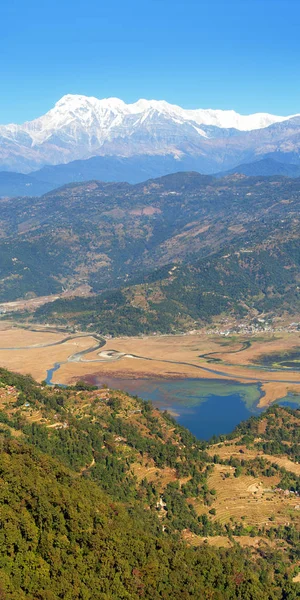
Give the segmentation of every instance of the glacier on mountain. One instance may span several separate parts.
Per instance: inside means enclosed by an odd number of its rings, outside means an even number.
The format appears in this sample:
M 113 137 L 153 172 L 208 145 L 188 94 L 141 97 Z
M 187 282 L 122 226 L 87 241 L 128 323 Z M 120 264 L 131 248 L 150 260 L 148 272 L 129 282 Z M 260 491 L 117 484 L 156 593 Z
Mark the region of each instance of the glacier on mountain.
M 287 117 L 261 113 L 249 115 L 241 115 L 232 110 L 194 109 L 186 109 L 162 101 L 141 99 L 129 105 L 117 98 L 100 99 L 79 95 L 64 95 L 48 113 L 34 120 L 20 125 L 12 124 L 0 126 L 0 168 L 28 172 L 43 165 L 65 163 L 73 160 L 89 158 L 93 156 L 115 156 L 124 157 L 148 155 L 181 157 L 180 156 L 204 157 L 207 163 L 206 170 L 213 168 L 213 164 L 223 166 L 218 156 L 224 153 L 225 142 L 230 152 L 235 152 L 236 141 L 230 141 L 238 136 L 240 147 L 257 132 L 293 120 L 297 115 Z M 259 138 L 255 143 L 260 144 Z

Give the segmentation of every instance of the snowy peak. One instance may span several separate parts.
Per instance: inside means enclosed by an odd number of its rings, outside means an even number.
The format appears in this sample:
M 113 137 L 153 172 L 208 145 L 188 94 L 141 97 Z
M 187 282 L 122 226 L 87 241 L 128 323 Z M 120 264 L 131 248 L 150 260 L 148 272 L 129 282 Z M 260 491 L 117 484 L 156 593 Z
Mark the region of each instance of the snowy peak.
M 41 125 L 53 120 L 54 123 L 74 118 L 80 120 L 84 123 L 91 121 L 91 116 L 95 117 L 99 120 L 103 115 L 107 114 L 123 116 L 130 115 L 139 115 L 153 111 L 167 116 L 171 118 L 178 118 L 183 121 L 194 122 L 198 125 L 202 125 L 213 126 L 221 128 L 231 128 L 243 131 L 250 131 L 267 127 L 272 124 L 284 121 L 289 119 L 296 115 L 286 117 L 274 115 L 266 113 L 258 113 L 247 115 L 242 115 L 232 110 L 196 109 L 185 109 L 178 106 L 170 104 L 165 101 L 151 100 L 141 99 L 136 102 L 131 104 L 127 104 L 120 99 L 114 97 L 101 99 L 79 95 L 73 95 L 69 94 L 62 97 L 48 113 L 32 122 L 26 123 L 27 130 L 34 129 L 34 124 L 40 123 Z
M 78 159 L 85 159 L 95 156 L 112 156 L 119 157 L 142 156 L 172 156 L 176 158 L 187 156 L 198 160 L 193 165 L 212 171 L 232 166 L 230 162 L 244 145 L 247 160 L 252 159 L 253 143 L 260 147 L 262 131 L 269 132 L 270 142 L 268 152 L 276 151 L 279 147 L 281 132 L 273 132 L 271 127 L 280 127 L 281 123 L 293 118 L 263 113 L 242 115 L 232 110 L 198 109 L 186 109 L 162 100 L 153 100 L 141 99 L 131 105 L 115 97 L 101 99 L 79 95 L 66 94 L 46 114 L 32 121 L 19 125 L 0 126 L 0 169 L 28 172 L 43 165 L 65 163 Z M 295 146 L 294 141 L 289 139 L 284 151 L 294 151 Z M 243 140 L 235 147 L 236 136 Z M 258 154 L 264 154 L 264 148 L 258 148 Z M 247 155 L 246 149 L 248 141 L 251 147 Z M 205 158 L 205 162 L 199 163 L 199 157 Z M 289 135 L 294 135 L 293 126 Z M 251 135 L 256 137 L 252 144 Z M 241 155 L 237 163 L 241 162 Z
M 93 110 L 98 111 L 105 110 L 109 110 L 113 112 L 126 112 L 126 104 L 121 100 L 117 98 L 112 98 L 104 99 L 100 100 L 94 97 L 90 97 L 79 95 L 70 95 L 70 94 L 62 97 L 55 105 L 53 111 L 70 112 L 75 112 L 87 109 L 88 110 Z
M 242 131 L 249 131 L 264 128 L 269 126 L 272 124 L 286 120 L 292 117 L 287 117 L 277 116 L 266 113 L 258 113 L 247 115 L 242 115 L 232 110 L 198 110 L 188 112 L 193 113 L 195 119 L 200 124 L 210 125 L 221 128 L 236 129 Z

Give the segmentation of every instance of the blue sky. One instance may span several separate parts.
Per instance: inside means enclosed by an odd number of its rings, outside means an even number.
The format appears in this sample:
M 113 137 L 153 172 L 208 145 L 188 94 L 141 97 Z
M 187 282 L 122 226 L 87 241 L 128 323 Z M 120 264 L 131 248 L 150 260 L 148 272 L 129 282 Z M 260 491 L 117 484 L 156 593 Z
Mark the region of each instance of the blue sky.
M 162 99 L 190 108 L 232 108 L 242 113 L 265 111 L 285 115 L 300 112 L 300 0 L 184 0 L 59 0 L 3 0 L 0 9 L 0 123 L 20 122 L 34 118 L 49 110 L 60 97 L 70 92 L 101 97 L 117 96 L 129 103 L 141 97 Z

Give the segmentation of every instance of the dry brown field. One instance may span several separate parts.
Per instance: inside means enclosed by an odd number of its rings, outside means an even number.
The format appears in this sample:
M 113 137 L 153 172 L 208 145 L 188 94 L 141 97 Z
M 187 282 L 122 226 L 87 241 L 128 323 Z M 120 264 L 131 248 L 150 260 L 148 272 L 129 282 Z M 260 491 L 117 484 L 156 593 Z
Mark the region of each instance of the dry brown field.
M 263 339 L 251 337 L 251 347 L 236 354 L 232 351 L 242 348 L 243 337 L 232 343 L 219 336 L 211 336 L 204 334 L 134 338 L 117 338 L 108 341 L 101 350 L 105 351 L 116 350 L 127 355 L 135 355 L 140 358 L 129 358 L 125 355 L 121 360 L 102 363 L 93 362 L 80 364 L 80 375 L 78 375 L 78 365 L 73 363 L 66 363 L 54 376 L 54 381 L 68 383 L 75 381 L 78 376 L 92 375 L 121 378 L 167 378 L 190 377 L 210 379 L 229 379 L 249 383 L 253 380 L 262 381 L 264 394 L 260 402 L 260 406 L 266 406 L 278 399 L 284 397 L 290 392 L 300 393 L 300 374 L 296 372 L 277 372 L 254 369 L 249 362 L 265 352 L 275 352 L 294 348 L 299 346 L 300 336 L 296 333 L 283 333 L 282 337 L 266 334 Z M 222 359 L 223 363 L 212 363 L 198 355 L 217 353 L 213 357 Z M 89 354 L 87 358 L 91 361 L 99 359 L 98 352 Z M 224 363 L 231 361 L 234 357 L 235 364 L 229 365 Z M 223 371 L 220 375 L 213 371 Z M 279 384 L 278 379 L 284 380 Z M 228 341 L 230 345 L 224 346 Z
M 236 343 L 233 342 L 228 348 L 228 352 L 226 352 L 226 347 L 222 348 L 219 354 L 215 354 L 215 358 L 221 358 L 224 363 L 228 362 L 233 365 L 250 365 L 262 355 L 268 353 L 280 353 L 285 351 L 289 351 L 293 348 L 299 348 L 300 342 L 300 333 L 294 332 L 283 332 L 279 333 L 266 333 L 251 337 L 251 346 L 240 352 L 234 352 L 234 350 L 238 350 L 241 346 L 241 341 L 236 338 Z
M 46 377 L 47 370 L 53 367 L 54 363 L 66 361 L 71 354 L 88 348 L 96 344 L 94 339 L 88 336 L 69 340 L 59 345 L 46 345 L 62 341 L 68 336 L 63 333 L 54 333 L 46 331 L 41 331 L 35 332 L 23 329 L 15 328 L 4 328 L 0 330 L 0 366 L 24 374 L 31 374 L 36 380 L 41 381 Z M 45 345 L 45 347 L 38 347 L 41 345 Z M 13 351 L 9 348 L 15 348 Z
M 8 302 L 4 302 L 0 303 L 0 308 L 10 313 L 12 312 L 25 310 L 33 312 L 39 307 L 47 303 L 52 302 L 60 298 L 71 298 L 77 296 L 81 296 L 85 297 L 91 295 L 90 292 L 91 288 L 87 284 L 83 284 L 75 289 L 58 294 L 54 294 L 45 296 L 40 296 L 27 299 L 22 299 Z
M 279 477 L 267 477 L 259 476 L 259 478 L 245 475 L 234 477 L 235 468 L 225 465 L 216 465 L 208 480 L 208 487 L 216 489 L 216 499 L 212 505 L 216 510 L 216 515 L 212 518 L 224 524 L 232 522 L 243 522 L 245 526 L 272 526 L 286 525 L 295 520 L 299 521 L 299 510 L 295 507 L 299 506 L 299 498 L 291 494 L 286 496 L 281 492 L 277 492 L 271 488 L 279 483 Z M 211 507 L 204 506 L 202 500 L 190 500 L 199 514 L 208 513 Z M 225 473 L 230 473 L 230 477 L 225 478 Z M 246 459 L 251 457 L 246 454 Z M 270 457 L 274 463 L 273 457 Z
M 255 458 L 259 456 L 271 462 L 275 463 L 300 477 L 300 464 L 294 462 L 290 460 L 286 457 L 280 457 L 272 455 L 268 455 L 260 451 L 247 449 L 246 446 L 242 445 L 236 446 L 234 442 L 230 443 L 226 442 L 225 444 L 223 443 L 212 446 L 207 450 L 210 455 L 218 454 L 223 460 L 232 457 L 241 459 L 241 455 L 240 450 L 244 450 L 243 451 L 242 457 L 250 460 Z
M 261 399 L 260 406 L 266 406 L 278 399 L 286 396 L 288 392 L 300 393 L 300 372 L 287 371 L 278 372 L 255 369 L 250 363 L 264 353 L 279 352 L 299 347 L 300 338 L 299 333 L 264 334 L 263 336 L 251 336 L 251 347 L 240 351 L 246 339 L 242 336 L 237 336 L 233 339 L 201 333 L 177 336 L 150 336 L 131 338 L 115 338 L 109 341 L 99 350 L 90 352 L 81 358 L 80 362 L 68 362 L 69 357 L 75 353 L 95 346 L 95 340 L 92 335 L 77 336 L 59 345 L 50 346 L 55 342 L 62 341 L 70 334 L 50 332 L 44 328 L 36 332 L 15 327 L 8 323 L 0 324 L 0 365 L 9 369 L 32 375 L 40 381 L 45 378 L 47 370 L 57 363 L 62 363 L 60 369 L 54 373 L 53 382 L 66 384 L 73 383 L 78 379 L 91 375 L 116 378 L 176 378 L 189 377 L 211 379 L 223 379 L 236 380 L 242 383 L 261 382 L 264 395 Z M 119 360 L 101 360 L 100 352 L 107 352 L 113 350 L 124 354 Z M 210 357 L 200 356 L 214 353 L 213 357 L 221 359 L 219 363 L 208 362 Z M 49 347 L 37 347 L 48 343 Z M 12 346 L 16 350 L 9 350 Z
M 189 531 L 185 531 L 183 534 L 183 538 L 190 544 L 194 546 L 202 546 L 204 543 L 216 547 L 222 547 L 229 548 L 234 546 L 235 541 L 243 547 L 249 547 L 255 550 L 261 548 L 281 548 L 287 544 L 284 541 L 279 539 L 273 540 L 269 540 L 268 538 L 245 536 L 233 536 L 232 541 L 228 537 L 222 536 L 213 536 L 201 537 Z M 295 577 L 294 581 L 296 581 Z
M 132 472 L 139 482 L 146 478 L 148 482 L 154 483 L 161 493 L 167 485 L 171 482 L 177 480 L 176 470 L 169 467 L 161 468 L 157 467 L 152 459 L 141 460 L 140 464 L 137 462 L 132 465 Z

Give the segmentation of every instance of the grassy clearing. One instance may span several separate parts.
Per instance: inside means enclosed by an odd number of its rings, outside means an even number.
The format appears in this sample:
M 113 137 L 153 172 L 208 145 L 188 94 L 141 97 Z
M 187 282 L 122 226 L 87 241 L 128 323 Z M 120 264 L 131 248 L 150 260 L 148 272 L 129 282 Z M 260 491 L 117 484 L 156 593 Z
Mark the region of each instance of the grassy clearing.
M 210 476 L 208 480 L 208 487 L 217 490 L 213 507 L 216 511 L 216 515 L 211 518 L 224 524 L 237 522 L 238 523 L 243 522 L 245 526 L 257 526 L 286 525 L 295 519 L 299 518 L 299 511 L 295 510 L 295 507 L 298 503 L 297 499 L 291 497 L 285 496 L 271 489 L 279 483 L 279 478 L 273 477 L 268 478 L 266 477 L 255 478 L 250 476 L 241 475 L 240 477 L 234 477 L 235 468 L 224 465 L 215 465 L 214 471 Z M 202 501 L 196 500 L 191 500 L 198 514 L 209 513 L 210 507 L 204 506 Z M 230 477 L 225 478 L 225 473 L 230 473 Z
M 282 547 L 286 545 L 285 540 L 271 540 L 257 536 L 253 537 L 249 536 L 234 536 L 230 539 L 224 536 L 213 536 L 201 537 L 189 531 L 185 531 L 183 534 L 183 538 L 190 544 L 196 547 L 206 543 L 210 546 L 221 548 L 220 547 L 228 548 L 233 547 L 235 542 L 244 547 L 249 547 L 256 550 L 260 548 L 271 548 Z
M 300 477 L 300 465 L 294 462 L 285 456 L 275 456 L 266 454 L 259 450 L 251 449 L 247 449 L 245 445 L 240 445 L 236 446 L 234 442 L 229 444 L 227 443 L 217 444 L 212 446 L 208 449 L 208 453 L 212 456 L 217 453 L 222 459 L 229 459 L 230 457 L 241 458 L 241 450 L 242 452 L 242 456 L 245 460 L 254 459 L 258 456 L 278 465 L 295 474 Z

